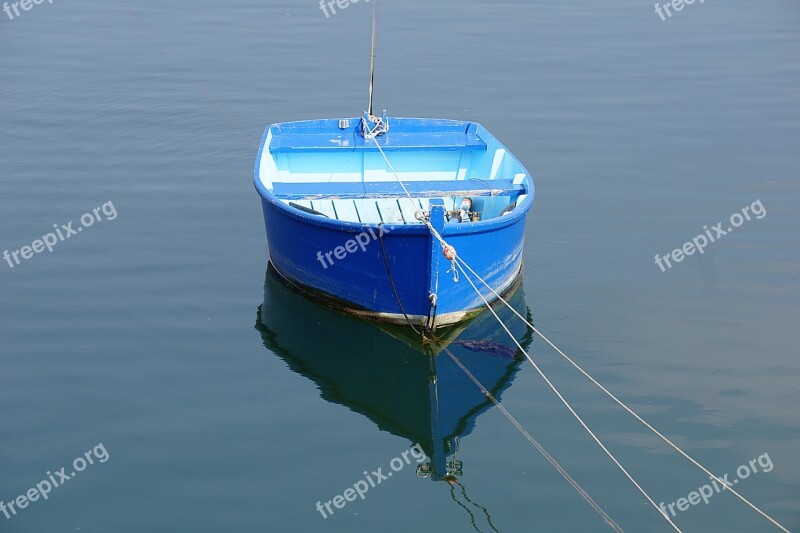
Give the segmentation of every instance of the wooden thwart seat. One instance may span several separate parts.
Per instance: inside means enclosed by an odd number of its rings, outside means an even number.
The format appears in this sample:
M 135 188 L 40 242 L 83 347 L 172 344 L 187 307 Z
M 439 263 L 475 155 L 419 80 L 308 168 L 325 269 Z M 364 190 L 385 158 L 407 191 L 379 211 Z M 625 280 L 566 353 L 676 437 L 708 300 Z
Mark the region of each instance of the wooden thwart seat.
M 305 183 L 286 183 L 274 182 L 273 193 L 278 199 L 295 201 L 304 200 L 365 199 L 395 198 L 405 197 L 406 193 L 399 182 L 327 182 Z M 416 181 L 405 182 L 406 189 L 413 198 L 424 198 L 448 196 L 457 197 L 490 196 L 508 196 L 515 197 L 528 193 L 525 183 L 515 184 L 513 180 L 496 180 L 480 180 Z

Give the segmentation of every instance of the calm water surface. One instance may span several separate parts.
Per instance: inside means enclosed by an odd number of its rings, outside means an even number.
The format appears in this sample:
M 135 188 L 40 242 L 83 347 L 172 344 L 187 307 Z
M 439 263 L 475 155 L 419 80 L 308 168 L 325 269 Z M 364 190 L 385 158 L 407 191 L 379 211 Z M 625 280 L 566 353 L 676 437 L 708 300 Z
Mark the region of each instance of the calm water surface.
M 14 251 L 109 201 L 117 214 L 16 266 L 0 261 L 0 500 L 7 503 L 102 442 L 109 456 L 0 523 L 0 532 L 99 531 L 330 531 L 609 531 L 603 521 L 447 357 L 434 359 L 442 418 L 458 422 L 442 432 L 458 450 L 460 487 L 417 476 L 416 461 L 325 520 L 315 508 L 418 443 L 430 448 L 429 360 L 394 336 L 307 303 L 267 277 L 262 214 L 251 180 L 256 142 L 268 122 L 357 115 L 365 108 L 370 8 L 359 2 L 327 19 L 315 1 L 58 0 L 35 5 L 12 20 L 0 11 L 0 250 Z M 663 22 L 646 0 L 473 2 L 405 0 L 381 3 L 376 106 L 398 116 L 435 116 L 480 121 L 504 141 L 535 175 L 538 198 L 528 222 L 523 285 L 514 300 L 544 332 L 663 432 L 720 475 L 767 453 L 773 467 L 740 481 L 739 490 L 791 530 L 800 530 L 800 363 L 797 339 L 800 287 L 800 7 L 795 0 L 696 2 Z M 462 341 L 453 352 L 492 388 L 504 405 L 625 531 L 670 531 L 668 525 L 586 435 L 531 368 L 503 350 L 509 341 L 486 320 L 464 331 Z M 527 340 L 529 351 L 657 502 L 676 502 L 708 479 L 604 397 L 539 340 Z M 684 531 L 776 531 L 774 527 L 726 493 L 679 513 L 675 520 Z M 654 262 L 654 254 L 664 255 L 758 199 L 766 212 L 663 273 Z

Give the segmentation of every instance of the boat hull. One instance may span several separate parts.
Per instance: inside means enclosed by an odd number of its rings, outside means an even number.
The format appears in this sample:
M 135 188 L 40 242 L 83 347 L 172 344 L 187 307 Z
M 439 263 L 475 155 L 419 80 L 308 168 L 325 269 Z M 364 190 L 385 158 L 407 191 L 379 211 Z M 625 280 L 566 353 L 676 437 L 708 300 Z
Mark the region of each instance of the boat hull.
M 453 324 L 470 317 L 484 308 L 483 301 L 463 275 L 454 276 L 453 264 L 444 257 L 440 247 L 425 226 L 385 226 L 340 224 L 336 227 L 318 225 L 305 217 L 301 217 L 266 198 L 261 198 L 268 239 L 269 259 L 278 273 L 292 283 L 337 307 L 362 317 L 398 324 L 406 324 L 406 316 L 416 325 L 423 325 L 435 313 L 434 327 Z M 499 293 L 511 286 L 521 272 L 526 217 L 517 217 L 506 220 L 500 219 L 489 227 L 445 226 L 443 237 L 471 267 Z M 436 310 L 431 309 L 430 292 L 437 294 Z M 483 287 L 479 287 L 489 302 L 496 297 Z M 346 252 L 349 241 L 359 244 L 354 252 Z M 450 233 L 447 229 L 462 230 Z
M 392 130 L 369 143 L 359 132 L 357 120 L 326 120 L 276 124 L 266 128 L 256 162 L 254 183 L 261 199 L 268 240 L 269 260 L 282 277 L 320 299 L 356 315 L 385 322 L 431 327 L 449 325 L 465 320 L 483 309 L 486 303 L 452 261 L 448 260 L 431 227 L 456 251 L 457 255 L 499 294 L 509 288 L 521 273 L 526 221 L 534 199 L 534 184 L 528 171 L 497 139 L 479 124 L 448 120 L 392 118 Z M 476 199 L 482 219 L 459 222 L 463 218 L 449 216 L 460 198 Z M 477 279 L 472 280 L 490 303 L 497 298 Z M 372 212 L 353 210 L 357 202 L 370 202 Z M 422 209 L 427 224 L 415 220 Z M 450 199 L 454 202 L 446 213 L 444 202 Z M 400 172 L 407 184 L 398 184 Z

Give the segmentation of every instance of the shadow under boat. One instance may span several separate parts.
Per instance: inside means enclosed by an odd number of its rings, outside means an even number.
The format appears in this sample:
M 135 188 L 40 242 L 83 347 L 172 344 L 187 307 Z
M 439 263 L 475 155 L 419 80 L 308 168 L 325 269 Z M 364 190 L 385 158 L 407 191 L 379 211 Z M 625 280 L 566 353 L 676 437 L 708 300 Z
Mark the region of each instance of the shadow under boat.
M 407 439 L 422 447 L 431 462 L 418 466 L 417 475 L 454 482 L 462 473 L 462 463 L 456 457 L 461 439 L 470 434 L 479 416 L 494 405 L 443 349 L 447 348 L 498 401 L 505 390 L 509 388 L 524 358 L 488 310 L 454 327 L 436 330 L 438 346 L 423 341 L 410 328 L 369 322 L 309 300 L 301 295 L 270 266 L 266 275 L 263 305 L 258 310 L 256 326 L 267 348 L 286 362 L 291 370 L 316 382 L 323 399 L 342 405 L 369 418 L 382 430 Z M 492 306 L 526 350 L 533 339 L 524 324 L 500 303 Z M 530 318 L 520 280 L 506 293 L 506 299 L 521 314 Z

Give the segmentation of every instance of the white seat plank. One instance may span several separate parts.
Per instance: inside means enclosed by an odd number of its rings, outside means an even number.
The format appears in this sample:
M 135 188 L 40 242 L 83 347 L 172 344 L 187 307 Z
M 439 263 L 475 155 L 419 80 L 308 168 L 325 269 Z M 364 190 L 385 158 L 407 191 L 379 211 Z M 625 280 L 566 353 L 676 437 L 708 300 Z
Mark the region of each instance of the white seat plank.
M 332 200 L 315 200 L 311 202 L 313 209 L 325 215 L 329 218 L 333 219 L 337 219 L 336 213 L 334 209 Z
M 338 200 L 333 200 L 334 207 L 338 216 L 339 220 L 351 222 L 360 222 L 359 215 L 353 200 L 340 199 Z
M 406 224 L 411 224 L 420 223 L 416 219 L 415 215 L 416 211 L 420 209 L 420 204 L 417 199 L 413 200 L 413 204 L 407 197 L 397 199 L 404 219 Z
M 397 199 L 391 198 L 379 199 L 377 202 L 377 206 L 380 212 L 382 220 L 387 223 L 404 223 L 404 220 L 402 216 L 401 211 L 397 202 Z
M 360 219 L 362 223 L 372 223 L 376 224 L 382 221 L 381 216 L 376 205 L 376 200 L 372 199 L 357 199 L 353 201 L 357 209 Z

